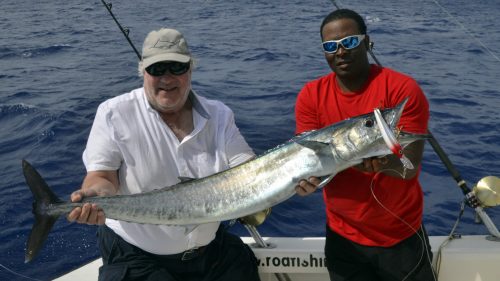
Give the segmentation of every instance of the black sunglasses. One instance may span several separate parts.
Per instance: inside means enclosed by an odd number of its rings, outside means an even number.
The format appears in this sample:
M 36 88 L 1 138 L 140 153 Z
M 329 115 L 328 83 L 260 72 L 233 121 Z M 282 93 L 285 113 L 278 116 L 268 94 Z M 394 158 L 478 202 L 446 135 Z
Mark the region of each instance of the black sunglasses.
M 145 69 L 147 73 L 153 76 L 158 77 L 164 75 L 167 71 L 173 75 L 179 76 L 185 73 L 189 70 L 190 66 L 190 63 L 172 62 L 159 62 L 149 66 Z

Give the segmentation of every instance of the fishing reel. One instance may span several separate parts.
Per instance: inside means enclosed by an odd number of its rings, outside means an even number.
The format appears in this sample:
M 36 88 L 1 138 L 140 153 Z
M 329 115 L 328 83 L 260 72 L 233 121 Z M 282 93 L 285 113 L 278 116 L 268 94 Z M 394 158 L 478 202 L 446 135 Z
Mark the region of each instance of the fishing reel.
M 271 208 L 268 208 L 261 211 L 239 218 L 238 220 L 249 232 L 255 241 L 256 243 L 249 244 L 252 248 L 275 248 L 276 245 L 269 243 L 265 242 L 261 235 L 257 230 L 256 226 L 258 226 L 264 222 L 271 212 Z
M 245 216 L 246 217 L 239 218 L 240 223 L 244 224 L 245 225 L 258 226 L 262 224 L 269 215 L 271 212 L 271 208 L 268 208 L 263 210 L 256 213 Z
M 493 176 L 488 176 L 483 178 L 474 186 L 472 191 L 467 194 L 465 200 L 467 204 L 475 209 L 476 215 L 475 219 L 476 223 L 483 223 L 491 234 L 485 238 L 488 240 L 500 242 L 500 232 L 497 228 L 494 223 L 484 211 L 483 208 L 494 207 L 500 205 L 500 178 Z
M 478 202 L 481 207 L 494 207 L 500 205 L 500 178 L 493 176 L 488 176 L 481 179 L 473 188 L 473 192 Z

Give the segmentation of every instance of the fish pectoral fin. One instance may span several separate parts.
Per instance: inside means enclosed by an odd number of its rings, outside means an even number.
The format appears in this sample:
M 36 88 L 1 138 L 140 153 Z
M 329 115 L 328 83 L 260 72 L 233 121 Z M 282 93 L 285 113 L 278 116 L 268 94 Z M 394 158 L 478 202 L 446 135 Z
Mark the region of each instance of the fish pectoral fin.
M 325 147 L 331 145 L 328 143 L 316 141 L 300 140 L 299 140 L 295 142 L 299 143 L 298 144 L 308 148 L 314 151 L 320 151 L 325 148 Z
M 186 236 L 192 233 L 199 225 L 199 224 L 197 225 L 183 225 L 184 229 L 184 233 Z
M 326 184 L 332 180 L 335 175 L 336 174 L 331 174 L 333 175 L 328 175 L 320 177 L 319 178 L 321 181 L 319 185 L 318 184 L 317 188 L 323 188 Z

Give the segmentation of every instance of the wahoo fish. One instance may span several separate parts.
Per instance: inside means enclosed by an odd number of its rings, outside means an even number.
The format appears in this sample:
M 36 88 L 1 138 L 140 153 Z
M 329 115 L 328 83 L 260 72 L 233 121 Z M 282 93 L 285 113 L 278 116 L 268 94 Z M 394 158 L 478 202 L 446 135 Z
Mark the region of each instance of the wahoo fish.
M 119 195 L 103 197 L 88 197 L 77 203 L 64 202 L 55 195 L 40 175 L 27 161 L 23 160 L 23 170 L 26 181 L 34 196 L 33 210 L 35 221 L 28 240 L 25 255 L 25 262 L 31 261 L 38 253 L 57 219 L 86 202 L 95 203 L 105 212 L 105 217 L 130 222 L 148 224 L 178 225 L 197 224 L 234 219 L 246 216 L 271 207 L 293 196 L 299 180 L 315 176 L 322 179 L 321 186 L 327 183 L 337 173 L 349 167 L 361 163 L 363 158 L 387 155 L 393 153 L 384 141 L 377 119 L 373 112 L 348 119 L 323 128 L 302 134 L 276 147 L 249 161 L 224 171 L 202 178 L 183 182 L 149 192 L 130 195 Z M 396 126 L 402 113 L 406 100 L 397 106 L 380 112 L 388 127 L 395 134 L 398 130 Z M 427 135 L 399 133 L 396 140 L 403 146 L 417 140 L 426 139 Z

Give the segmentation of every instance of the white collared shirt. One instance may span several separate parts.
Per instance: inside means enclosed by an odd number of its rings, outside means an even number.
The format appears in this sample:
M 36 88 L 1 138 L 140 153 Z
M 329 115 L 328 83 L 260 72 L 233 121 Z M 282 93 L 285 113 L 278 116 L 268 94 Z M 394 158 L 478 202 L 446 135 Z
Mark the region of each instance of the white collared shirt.
M 143 87 L 105 101 L 98 108 L 83 157 L 87 171 L 112 170 L 119 170 L 120 189 L 118 194 L 134 194 L 177 184 L 180 178 L 202 178 L 227 169 L 249 160 L 255 155 L 236 127 L 233 112 L 220 101 L 205 99 L 192 91 L 189 96 L 193 104 L 193 112 L 194 130 L 180 142 L 171 130 L 163 121 L 157 111 L 152 108 L 146 98 Z M 196 226 L 172 226 L 130 223 L 106 218 L 106 224 L 126 241 L 146 251 L 161 255 L 176 254 L 192 248 L 206 245 L 214 239 L 219 223 L 209 223 Z

